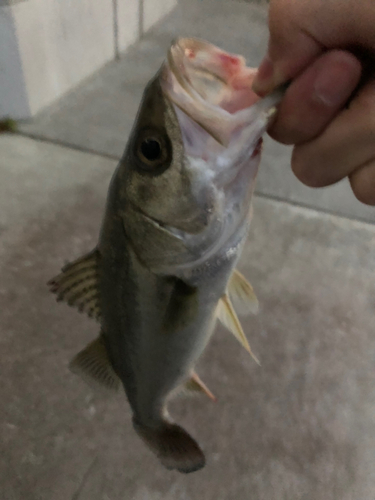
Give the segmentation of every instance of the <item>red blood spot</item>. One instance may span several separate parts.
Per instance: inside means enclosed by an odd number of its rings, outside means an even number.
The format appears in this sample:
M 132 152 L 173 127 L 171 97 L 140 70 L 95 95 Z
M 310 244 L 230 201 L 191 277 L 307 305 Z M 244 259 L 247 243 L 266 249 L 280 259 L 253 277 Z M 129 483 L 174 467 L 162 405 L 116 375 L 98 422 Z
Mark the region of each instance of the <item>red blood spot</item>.
M 191 59 L 195 57 L 195 51 L 192 49 L 186 48 L 185 51 L 185 56 Z
M 218 54 L 219 63 L 224 71 L 227 78 L 231 80 L 233 78 L 240 72 L 242 68 L 241 60 L 238 56 L 233 56 L 225 53 Z
M 222 62 L 224 66 L 231 67 L 231 68 L 235 66 L 235 67 L 239 65 L 240 63 L 240 58 L 236 56 L 224 53 L 222 53 L 219 55 L 221 62 Z
M 228 77 L 232 77 L 240 71 L 241 65 L 241 61 L 239 57 L 224 53 L 220 53 L 219 55 L 219 59 L 221 63 L 222 67 L 225 71 L 227 73 Z
M 253 158 L 260 154 L 262 149 L 263 139 L 264 138 L 260 138 L 257 143 L 252 154 L 251 158 Z

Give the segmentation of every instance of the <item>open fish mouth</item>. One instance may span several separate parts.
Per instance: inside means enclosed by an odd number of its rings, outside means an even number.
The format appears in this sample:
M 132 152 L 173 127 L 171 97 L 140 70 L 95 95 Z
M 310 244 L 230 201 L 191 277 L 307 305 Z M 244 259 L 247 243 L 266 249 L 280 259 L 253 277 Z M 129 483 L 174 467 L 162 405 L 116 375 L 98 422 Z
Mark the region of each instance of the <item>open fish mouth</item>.
M 260 99 L 251 89 L 251 86 L 257 69 L 247 67 L 244 57 L 228 53 L 205 41 L 194 38 L 179 38 L 172 45 L 169 51 L 167 61 L 162 68 L 161 81 L 163 90 L 173 103 L 205 130 L 221 144 L 226 147 L 240 130 L 247 126 L 262 113 L 265 127 L 261 127 L 263 132 L 275 110 L 274 106 L 279 99 Z M 263 106 L 253 106 L 265 102 Z
M 172 46 L 168 55 L 168 62 L 170 67 L 183 89 L 193 97 L 199 94 L 206 102 L 218 107 L 232 114 L 255 103 L 258 99 L 251 87 L 256 70 L 247 67 L 244 57 L 230 54 L 207 42 L 201 40 L 189 38 L 179 38 Z

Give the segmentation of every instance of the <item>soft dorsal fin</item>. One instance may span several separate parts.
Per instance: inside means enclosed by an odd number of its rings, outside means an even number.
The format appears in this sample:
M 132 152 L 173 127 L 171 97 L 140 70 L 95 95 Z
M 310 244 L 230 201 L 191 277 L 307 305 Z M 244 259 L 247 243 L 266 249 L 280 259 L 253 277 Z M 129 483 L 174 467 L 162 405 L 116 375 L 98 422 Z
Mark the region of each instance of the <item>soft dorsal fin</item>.
M 248 342 L 238 318 L 234 310 L 230 300 L 226 293 L 219 301 L 217 307 L 216 314 L 218 318 L 234 335 L 237 339 L 242 345 L 249 353 L 256 362 L 260 365 L 259 361 L 253 353 Z
M 81 312 L 85 312 L 90 316 L 99 320 L 101 315 L 98 285 L 98 269 L 99 251 L 96 249 L 77 260 L 64 266 L 61 273 L 48 282 L 51 292 L 57 294 L 57 301 L 65 301 L 69 305 L 77 308 Z
M 103 337 L 99 336 L 98 338 L 89 344 L 73 358 L 69 366 L 72 372 L 78 375 L 89 385 L 95 389 L 100 388 L 112 392 L 116 392 L 119 390 L 121 383 L 120 379 L 114 370 L 110 361 L 104 341 Z
M 238 314 L 242 315 L 246 315 L 250 313 L 257 314 L 259 307 L 259 303 L 252 286 L 240 272 L 235 269 L 232 274 L 228 283 L 227 291 L 230 297 L 234 307 Z

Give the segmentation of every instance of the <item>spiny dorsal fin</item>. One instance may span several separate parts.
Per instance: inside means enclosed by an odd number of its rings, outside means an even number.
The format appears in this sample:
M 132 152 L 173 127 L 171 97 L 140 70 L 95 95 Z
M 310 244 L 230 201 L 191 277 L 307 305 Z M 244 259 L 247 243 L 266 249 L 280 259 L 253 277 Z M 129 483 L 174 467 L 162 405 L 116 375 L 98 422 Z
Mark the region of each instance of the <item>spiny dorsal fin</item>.
M 229 295 L 233 303 L 235 310 L 241 315 L 246 315 L 250 313 L 257 314 L 259 307 L 259 303 L 252 286 L 240 272 L 236 270 L 234 270 L 230 278 L 227 289 Z
M 90 316 L 99 320 L 101 315 L 99 300 L 98 281 L 98 267 L 99 251 L 95 250 L 75 261 L 64 266 L 61 273 L 48 282 L 51 292 L 57 294 L 57 301 L 65 301 L 69 305 L 77 308 L 81 312 L 85 312 Z
M 216 312 L 218 318 L 234 335 L 237 339 L 242 345 L 249 353 L 256 362 L 260 365 L 259 361 L 253 353 L 248 342 L 238 318 L 235 312 L 228 296 L 226 294 L 219 300 Z
M 119 390 L 121 383 L 120 379 L 115 372 L 111 364 L 103 338 L 100 335 L 98 338 L 89 344 L 73 358 L 69 366 L 72 372 L 78 375 L 89 385 L 95 389 L 100 388 L 112 392 L 116 392 Z

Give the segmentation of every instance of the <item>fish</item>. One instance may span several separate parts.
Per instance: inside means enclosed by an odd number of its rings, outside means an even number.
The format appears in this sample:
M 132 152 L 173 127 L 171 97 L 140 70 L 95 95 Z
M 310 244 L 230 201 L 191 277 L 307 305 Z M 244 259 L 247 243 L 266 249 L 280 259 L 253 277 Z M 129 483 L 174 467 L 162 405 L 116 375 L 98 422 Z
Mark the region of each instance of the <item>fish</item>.
M 62 301 L 98 320 L 99 336 L 76 355 L 70 363 L 70 369 L 93 386 L 114 392 L 123 388 L 131 408 L 134 430 L 167 469 L 187 473 L 200 470 L 205 464 L 205 454 L 195 439 L 172 419 L 168 411 L 168 402 L 179 393 L 203 394 L 213 400 L 217 399 L 195 372 L 195 366 L 211 337 L 217 320 L 221 321 L 256 361 L 237 315 L 258 311 L 258 302 L 252 286 L 236 268 L 249 228 L 252 197 L 262 149 L 262 136 L 275 113 L 282 94 L 277 91 L 261 99 L 252 92 L 251 86 L 256 70 L 246 66 L 245 58 L 227 52 L 204 40 L 185 37 L 173 41 L 161 68 L 145 88 L 137 116 L 122 157 L 111 179 L 98 243 L 92 251 L 62 268 L 61 273 L 49 281 L 50 290 Z

